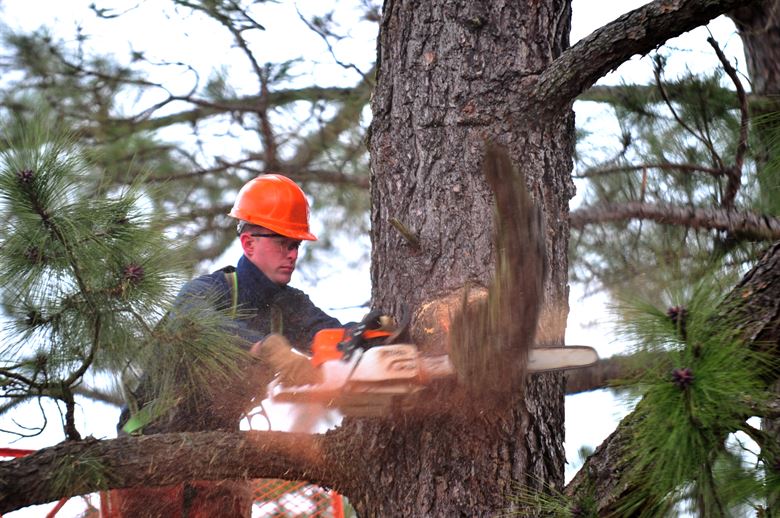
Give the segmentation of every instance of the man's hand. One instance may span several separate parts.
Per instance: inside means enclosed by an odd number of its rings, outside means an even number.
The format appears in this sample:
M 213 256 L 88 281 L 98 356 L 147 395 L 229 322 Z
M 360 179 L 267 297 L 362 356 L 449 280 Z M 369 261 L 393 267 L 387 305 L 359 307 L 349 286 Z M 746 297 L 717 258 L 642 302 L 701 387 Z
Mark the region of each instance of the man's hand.
M 323 377 L 321 370 L 313 366 L 309 357 L 294 350 L 287 339 L 279 334 L 271 334 L 261 341 L 254 344 L 250 350 L 251 354 L 266 362 L 277 372 L 282 385 L 293 386 L 322 383 Z

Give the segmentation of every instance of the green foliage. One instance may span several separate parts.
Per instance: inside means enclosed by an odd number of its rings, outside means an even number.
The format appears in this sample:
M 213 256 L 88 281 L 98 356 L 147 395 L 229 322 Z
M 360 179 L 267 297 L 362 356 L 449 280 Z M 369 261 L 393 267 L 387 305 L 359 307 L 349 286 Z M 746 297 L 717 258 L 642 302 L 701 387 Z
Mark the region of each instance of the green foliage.
M 49 364 L 49 375 L 66 373 L 69 363 L 101 350 L 95 360 L 109 367 L 115 351 L 132 342 L 139 323 L 149 325 L 161 298 L 170 291 L 177 280 L 169 271 L 173 260 L 169 245 L 158 232 L 153 232 L 141 209 L 142 194 L 137 188 L 111 194 L 93 180 L 89 164 L 81 155 L 70 137 L 43 115 L 31 124 L 24 122 L 7 125 L 8 149 L 1 157 L 0 188 L 3 215 L 0 275 L 6 312 L 10 315 L 13 334 L 11 340 L 16 350 L 29 350 L 29 345 L 37 342 L 37 349 L 46 352 L 54 362 Z
M 52 470 L 51 476 L 53 477 L 52 486 L 59 494 L 83 494 L 93 491 L 95 487 L 104 490 L 109 489 L 110 473 L 108 469 L 99 459 L 84 455 L 80 456 L 66 455 L 58 459 L 56 465 Z
M 201 62 L 188 63 L 175 53 L 178 44 L 148 49 L 131 42 L 132 50 L 112 53 L 94 45 L 92 35 L 80 28 L 72 35 L 43 27 L 29 34 L 3 27 L 3 43 L 9 56 L 2 65 L 4 81 L 0 88 L 0 117 L 7 113 L 28 114 L 45 105 L 77 132 L 75 136 L 98 169 L 106 188 L 124 189 L 142 183 L 156 187 L 145 192 L 145 201 L 157 215 L 154 224 L 179 241 L 191 273 L 203 261 L 219 258 L 233 241 L 232 222 L 227 216 L 236 192 L 248 179 L 271 170 L 283 172 L 302 184 L 316 201 L 312 213 L 323 220 L 322 240 L 315 250 L 332 247 L 333 236 L 366 232 L 368 170 L 364 139 L 368 122 L 365 115 L 373 75 L 335 59 L 338 73 L 313 76 L 310 61 L 295 57 L 270 61 L 273 49 L 258 40 L 266 33 L 262 21 L 270 6 L 251 0 L 224 2 L 166 2 L 153 8 L 168 15 L 172 25 L 165 31 L 171 42 L 199 38 L 221 43 L 220 31 L 231 40 L 224 50 L 224 61 L 207 68 Z M 108 28 L 147 6 L 123 12 L 92 6 L 93 13 Z M 323 39 L 323 49 L 332 49 L 330 41 L 340 42 L 343 37 L 332 32 L 341 23 L 332 16 L 333 27 L 317 35 Z M 183 29 L 175 21 L 187 16 L 194 22 Z M 305 24 L 303 12 L 287 23 Z M 208 34 L 196 35 L 194 27 L 207 27 Z M 359 9 L 372 10 L 371 3 L 361 2 Z M 323 87 L 325 83 L 345 86 Z M 344 207 L 336 213 L 329 208 Z
M 3 384 L 0 394 L 7 397 L 48 396 L 66 403 L 66 433 L 69 438 L 78 438 L 72 420 L 74 390 L 88 374 L 104 373 L 117 380 L 145 371 L 154 382 L 157 401 L 175 401 L 219 384 L 236 375 L 245 353 L 230 345 L 233 334 L 225 323 L 228 317 L 200 307 L 184 308 L 157 325 L 172 303 L 172 297 L 181 282 L 181 253 L 154 225 L 147 201 L 152 191 L 141 182 L 123 190 L 106 186 L 70 135 L 45 112 L 30 120 L 15 120 L 2 129 L 9 142 L 0 159 L 0 283 L 7 320 L 0 367 Z
M 585 496 L 575 501 L 566 495 L 548 486 L 538 490 L 527 485 L 515 484 L 511 490 L 511 494 L 509 498 L 511 510 L 498 515 L 502 517 L 521 516 L 542 516 L 552 518 L 594 518 L 598 517 L 596 501 L 585 491 Z
M 136 383 L 143 381 L 144 398 L 149 401 L 151 415 L 159 415 L 165 413 L 173 407 L 185 401 L 194 406 L 187 410 L 203 410 L 204 405 L 215 405 L 212 395 L 243 374 L 240 367 L 247 362 L 247 354 L 237 343 L 235 323 L 230 317 L 230 309 L 215 312 L 218 302 L 214 297 L 208 297 L 192 300 L 185 306 L 168 313 L 156 327 L 145 337 L 144 348 L 132 362 L 137 371 L 143 373 L 143 379 L 136 379 Z
M 724 284 L 708 278 L 699 282 L 686 298 L 676 298 L 668 311 L 643 301 L 622 307 L 626 337 L 634 339 L 640 352 L 666 355 L 664 360 L 651 364 L 633 381 L 642 388 L 643 398 L 634 412 L 637 418 L 631 428 L 632 438 L 624 461 L 628 467 L 625 475 L 635 489 L 623 497 L 620 506 L 622 515 L 656 516 L 656 505 L 692 498 L 706 516 L 726 516 L 730 509 L 762 494 L 763 486 L 756 468 L 742 465 L 733 446 L 727 443 L 728 435 L 747 428 L 746 421 L 768 397 L 763 377 L 772 366 L 770 358 L 745 346 L 738 334 L 738 323 L 729 317 L 728 309 L 721 306 Z

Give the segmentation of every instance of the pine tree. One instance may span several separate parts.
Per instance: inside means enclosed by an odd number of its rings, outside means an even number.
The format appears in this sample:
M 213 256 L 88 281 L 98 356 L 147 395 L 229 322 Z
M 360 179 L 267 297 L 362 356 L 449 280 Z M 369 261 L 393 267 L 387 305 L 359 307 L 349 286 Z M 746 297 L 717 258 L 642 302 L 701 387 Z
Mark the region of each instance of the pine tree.
M 195 307 L 169 314 L 172 297 L 181 282 L 181 251 L 153 225 L 157 216 L 148 200 L 153 195 L 141 180 L 125 188 L 102 184 L 98 166 L 51 113 L 40 112 L 30 119 L 11 119 L 2 126 L 6 146 L 0 157 L 0 221 L 0 282 L 7 321 L 2 349 L 0 375 L 1 395 L 14 402 L 34 398 L 51 398 L 61 404 L 65 437 L 70 441 L 82 438 L 75 424 L 75 395 L 94 383 L 118 390 L 137 387 L 140 373 L 154 381 L 150 385 L 157 388 L 147 397 L 162 406 L 236 377 L 242 350 L 224 345 L 228 342 L 227 316 Z M 41 432 L 47 421 L 42 414 L 39 427 L 16 433 L 29 436 Z
M 264 30 L 265 7 L 262 2 L 246 1 L 171 1 L 159 6 L 171 20 L 188 17 L 213 32 L 226 34 L 232 41 L 224 53 L 233 58 L 218 69 L 205 71 L 166 55 L 167 45 L 152 49 L 131 47 L 126 53 L 110 54 L 91 41 L 93 36 L 80 26 L 70 34 L 43 27 L 28 34 L 6 27 L 1 42 L 8 58 L 3 62 L 4 81 L 0 90 L 0 109 L 26 117 L 42 104 L 69 124 L 92 161 L 101 165 L 102 182 L 120 189 L 141 181 L 152 187 L 146 200 L 159 214 L 155 224 L 183 243 L 183 252 L 189 254 L 191 273 L 201 262 L 219 257 L 233 240 L 224 230 L 232 225 L 227 215 L 236 192 L 248 179 L 268 171 L 282 172 L 299 182 L 315 197 L 313 208 L 325 224 L 317 248 L 329 249 L 334 234 L 361 235 L 367 232 L 368 188 L 367 158 L 363 142 L 368 121 L 365 110 L 373 83 L 373 68 L 339 60 L 335 49 L 347 36 L 341 17 L 318 6 L 315 15 L 287 21 L 310 29 L 332 53 L 332 67 L 340 70 L 327 85 L 311 72 L 312 63 L 303 57 L 277 62 L 267 60 L 268 43 L 256 44 Z M 93 18 L 110 27 L 133 15 L 135 10 L 121 11 L 92 5 Z M 368 1 L 351 7 L 364 14 L 359 24 L 374 25 L 377 7 Z M 166 37 L 179 42 L 211 36 L 168 33 Z M 350 6 L 342 5 L 343 13 L 351 14 Z M 233 77 L 249 77 L 237 83 Z

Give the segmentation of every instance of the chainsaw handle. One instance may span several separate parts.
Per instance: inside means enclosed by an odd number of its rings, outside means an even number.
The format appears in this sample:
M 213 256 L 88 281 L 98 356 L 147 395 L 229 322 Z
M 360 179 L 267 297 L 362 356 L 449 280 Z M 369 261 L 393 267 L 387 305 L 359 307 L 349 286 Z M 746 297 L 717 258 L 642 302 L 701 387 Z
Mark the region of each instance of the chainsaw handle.
M 373 341 L 385 340 L 393 334 L 389 332 L 377 329 L 365 329 L 361 323 L 351 327 L 319 330 L 315 335 L 311 346 L 313 366 L 317 367 L 327 361 L 349 359 L 354 351 L 361 348 L 367 348 L 371 346 L 368 342 Z
M 333 329 L 324 329 L 317 332 L 314 337 L 311 348 L 312 354 L 311 362 L 314 366 L 318 367 L 327 361 L 338 360 L 344 358 L 344 353 L 339 348 L 339 344 L 344 340 L 346 328 L 335 328 Z

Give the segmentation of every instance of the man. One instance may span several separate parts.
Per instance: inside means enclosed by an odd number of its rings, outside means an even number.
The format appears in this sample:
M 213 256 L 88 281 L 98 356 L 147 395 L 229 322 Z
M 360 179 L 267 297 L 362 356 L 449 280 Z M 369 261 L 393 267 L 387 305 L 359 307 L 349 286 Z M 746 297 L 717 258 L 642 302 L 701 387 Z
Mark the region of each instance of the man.
M 309 206 L 303 191 L 291 180 L 279 174 L 266 174 L 249 181 L 240 191 L 229 215 L 238 220 L 237 230 L 243 253 L 235 268 L 228 267 L 190 281 L 181 290 L 174 304 L 174 312 L 185 312 L 194 305 L 211 304 L 215 311 L 230 311 L 233 315 L 231 329 L 237 337 L 237 345 L 248 351 L 256 360 L 243 367 L 244 375 L 228 384 L 205 390 L 206 396 L 179 402 L 162 416 L 147 420 L 136 416 L 128 420 L 128 411 L 123 412 L 123 432 L 161 433 L 215 430 L 237 430 L 241 414 L 249 409 L 252 398 L 260 394 L 276 372 L 283 381 L 294 385 L 317 382 L 320 376 L 307 357 L 294 351 L 291 345 L 306 352 L 315 333 L 321 329 L 340 327 L 340 323 L 315 306 L 303 292 L 288 286 L 298 258 L 299 247 L 304 240 L 312 241 L 317 239 L 309 230 Z M 166 488 L 142 488 L 113 492 L 113 501 L 122 516 L 131 517 L 250 517 L 252 500 L 247 483 L 228 482 L 193 482 Z
M 322 329 L 342 326 L 338 320 L 327 315 L 313 304 L 304 292 L 288 286 L 296 265 L 300 245 L 304 240 L 313 241 L 317 239 L 309 230 L 309 206 L 303 191 L 290 179 L 278 174 L 266 174 L 249 181 L 239 192 L 229 215 L 238 220 L 237 230 L 243 253 L 235 268 L 229 267 L 191 281 L 183 287 L 175 304 L 182 307 L 192 300 L 217 297 L 219 309 L 230 307 L 236 312 L 235 322 L 245 345 L 253 344 L 249 349 L 250 353 L 280 370 L 283 380 L 293 384 L 317 381 L 319 373 L 304 356 L 293 352 L 284 340 L 288 340 L 299 350 L 308 352 L 314 334 Z M 271 333 L 283 331 L 284 338 Z M 283 328 L 274 329 L 274 320 Z

